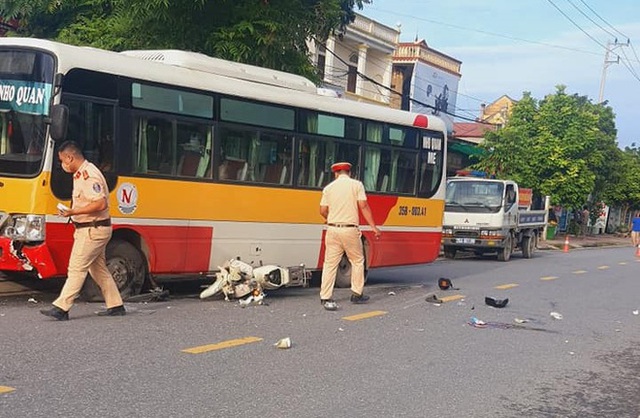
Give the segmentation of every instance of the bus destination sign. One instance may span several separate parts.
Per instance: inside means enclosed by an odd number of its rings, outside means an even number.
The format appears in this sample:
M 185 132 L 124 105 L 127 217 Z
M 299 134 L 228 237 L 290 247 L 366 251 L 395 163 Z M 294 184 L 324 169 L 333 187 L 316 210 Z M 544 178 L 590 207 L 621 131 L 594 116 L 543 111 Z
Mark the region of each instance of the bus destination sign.
M 52 89 L 52 85 L 48 83 L 10 80 L 2 80 L 0 83 L 0 110 L 12 110 L 24 113 L 39 115 L 48 115 Z

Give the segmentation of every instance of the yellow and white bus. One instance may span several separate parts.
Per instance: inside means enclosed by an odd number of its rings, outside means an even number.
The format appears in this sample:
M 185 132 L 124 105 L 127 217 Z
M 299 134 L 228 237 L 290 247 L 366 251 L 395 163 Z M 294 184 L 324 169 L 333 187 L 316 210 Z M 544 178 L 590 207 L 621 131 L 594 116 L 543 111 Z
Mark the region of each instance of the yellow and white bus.
M 114 235 L 107 249 L 108 264 L 124 295 L 139 293 L 147 278 L 211 275 L 223 261 L 238 257 L 248 263 L 290 266 L 303 264 L 315 271 L 322 270 L 324 226 L 318 211 L 322 188 L 332 180 L 330 165 L 337 161 L 351 161 L 354 175 L 364 182 L 375 219 L 385 233 L 376 241 L 362 220 L 367 268 L 425 263 L 435 260 L 439 252 L 444 204 L 446 129 L 440 118 L 322 95 L 306 78 L 271 70 L 225 61 L 186 51 L 131 51 L 119 53 L 34 39 L 0 38 L 0 271 L 8 276 L 29 273 L 44 279 L 65 276 L 72 242 L 73 225 L 56 214 L 57 203 L 71 200 L 71 178 L 60 169 L 55 148 L 66 125 L 57 122 L 68 108 L 67 138 L 80 143 L 87 158 L 103 170 L 110 186 L 110 204 Z M 345 259 L 338 278 L 338 285 L 348 286 L 350 265 Z M 89 298 L 100 293 L 90 286 L 84 290 Z

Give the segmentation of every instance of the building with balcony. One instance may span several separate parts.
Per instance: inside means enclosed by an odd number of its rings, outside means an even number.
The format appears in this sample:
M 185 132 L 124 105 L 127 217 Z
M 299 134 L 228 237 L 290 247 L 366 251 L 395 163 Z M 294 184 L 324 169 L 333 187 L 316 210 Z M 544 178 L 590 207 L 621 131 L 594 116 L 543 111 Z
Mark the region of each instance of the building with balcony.
M 461 66 L 462 62 L 429 47 L 425 40 L 418 40 L 414 42 L 400 43 L 393 57 L 393 64 L 392 87 L 398 94 L 392 98 L 392 107 L 421 113 L 439 115 L 445 122 L 450 133 L 453 131 L 453 120 L 455 112 L 458 86 L 461 75 Z
M 399 42 L 400 30 L 383 25 L 357 13 L 356 18 L 346 29 L 343 33 L 331 36 L 323 43 L 310 42 L 310 51 L 313 62 L 317 65 L 323 81 L 321 87 L 335 91 L 338 95 L 352 100 L 368 102 L 390 106 L 392 94 L 390 90 L 393 67 L 393 54 Z

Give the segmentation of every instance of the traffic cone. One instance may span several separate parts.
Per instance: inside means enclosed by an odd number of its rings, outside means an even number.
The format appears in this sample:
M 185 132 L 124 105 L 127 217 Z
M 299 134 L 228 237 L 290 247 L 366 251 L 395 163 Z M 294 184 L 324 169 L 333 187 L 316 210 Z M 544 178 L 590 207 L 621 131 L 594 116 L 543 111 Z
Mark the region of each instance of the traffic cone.
M 639 245 L 637 246 L 636 247 L 636 257 L 640 257 L 640 245 Z
M 565 237 L 563 252 L 567 253 L 568 251 L 569 253 L 569 239 L 567 234 Z

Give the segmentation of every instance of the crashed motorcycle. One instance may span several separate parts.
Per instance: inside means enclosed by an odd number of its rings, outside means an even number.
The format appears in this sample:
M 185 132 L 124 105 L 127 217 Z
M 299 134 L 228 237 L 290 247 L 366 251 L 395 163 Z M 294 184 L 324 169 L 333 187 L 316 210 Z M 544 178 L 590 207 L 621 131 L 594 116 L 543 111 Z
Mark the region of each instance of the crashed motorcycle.
M 232 259 L 225 262 L 223 266 L 218 266 L 219 271 L 215 275 L 215 282 L 200 292 L 200 298 L 205 299 L 223 292 L 225 300 L 238 299 L 246 297 L 261 301 L 264 296 L 264 290 L 272 290 L 280 288 L 297 286 L 308 287 L 311 274 L 303 265 L 288 267 L 283 267 L 275 265 L 263 265 L 255 267 L 238 259 Z

